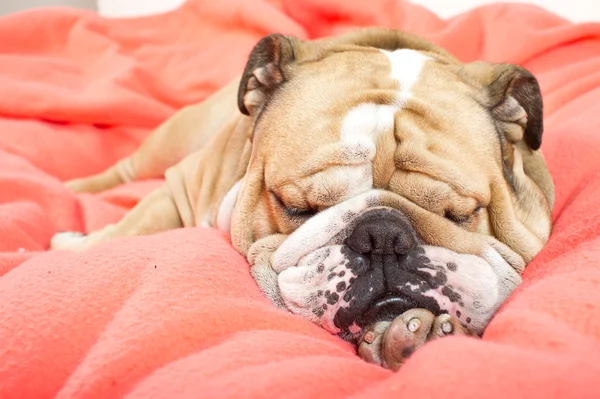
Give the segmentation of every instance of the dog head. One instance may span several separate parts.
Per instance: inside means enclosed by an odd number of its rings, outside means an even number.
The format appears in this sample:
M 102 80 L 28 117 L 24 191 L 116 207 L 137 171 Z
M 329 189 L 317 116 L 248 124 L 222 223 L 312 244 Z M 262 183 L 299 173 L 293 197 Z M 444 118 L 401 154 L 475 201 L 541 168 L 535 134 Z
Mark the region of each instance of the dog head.
M 426 308 L 435 314 L 449 313 L 475 333 L 481 333 L 496 310 L 521 280 L 519 275 L 550 237 L 554 187 L 539 149 L 542 137 L 542 101 L 537 81 L 527 70 L 514 65 L 479 62 L 464 64 L 431 43 L 395 30 L 368 29 L 333 38 L 307 42 L 277 34 L 265 37 L 254 47 L 240 82 L 238 101 L 240 111 L 253 119 L 252 150 L 244 178 L 226 195 L 235 205 L 230 219 L 233 245 L 250 260 L 256 280 L 267 295 L 290 310 L 349 340 L 356 340 L 374 323 L 395 318 L 407 309 Z

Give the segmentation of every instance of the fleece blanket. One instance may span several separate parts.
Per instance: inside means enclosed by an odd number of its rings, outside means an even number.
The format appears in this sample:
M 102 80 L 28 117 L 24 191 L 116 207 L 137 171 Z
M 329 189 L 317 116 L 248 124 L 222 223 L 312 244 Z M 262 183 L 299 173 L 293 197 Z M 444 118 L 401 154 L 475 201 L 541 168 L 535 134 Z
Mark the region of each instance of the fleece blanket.
M 600 25 L 571 23 L 538 8 L 521 5 L 489 5 L 443 21 L 427 10 L 401 0 L 251 0 L 206 1 L 191 0 L 178 10 L 164 15 L 128 20 L 106 20 L 90 12 L 61 9 L 36 10 L 0 18 L 0 299 L 0 398 L 276 398 L 400 398 L 600 397 Z M 80 253 L 47 251 L 51 235 L 62 230 L 90 231 L 117 220 L 160 180 L 131 183 L 97 195 L 75 195 L 67 191 L 61 181 L 100 171 L 134 149 L 152 129 L 184 105 L 200 101 L 241 71 L 251 48 L 260 37 L 274 31 L 312 39 L 364 26 L 396 27 L 424 36 L 447 48 L 463 61 L 513 62 L 527 67 L 538 76 L 545 100 L 546 128 L 542 147 L 557 187 L 554 231 L 547 246 L 524 272 L 524 283 L 494 317 L 482 340 L 451 336 L 426 345 L 396 374 L 359 360 L 351 346 L 302 319 L 276 309 L 261 294 L 250 276 L 247 263 L 232 248 L 227 236 L 205 228 L 180 229 L 153 236 L 117 240 Z

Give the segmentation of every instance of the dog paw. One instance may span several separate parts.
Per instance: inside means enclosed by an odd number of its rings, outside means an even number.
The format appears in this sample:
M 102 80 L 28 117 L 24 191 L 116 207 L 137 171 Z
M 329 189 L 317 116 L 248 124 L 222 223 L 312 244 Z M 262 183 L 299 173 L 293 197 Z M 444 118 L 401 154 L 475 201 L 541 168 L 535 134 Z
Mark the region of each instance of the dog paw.
M 448 314 L 442 314 L 437 316 L 434 322 L 428 337 L 428 341 L 450 335 L 472 335 L 457 319 L 453 317 Z
M 50 249 L 61 250 L 82 250 L 86 241 L 86 235 L 78 232 L 71 232 L 68 231 L 55 234 L 52 238 L 50 244 Z
M 398 369 L 414 352 L 429 340 L 429 334 L 432 330 L 436 320 L 435 316 L 429 311 L 425 309 L 412 309 L 405 312 L 391 323 L 383 338 L 382 345 L 382 353 L 384 361 L 384 367 L 394 370 Z
M 379 322 L 367 329 L 358 345 L 358 355 L 368 362 L 378 364 L 390 370 L 396 370 L 418 349 L 426 343 L 432 340 L 451 335 L 471 335 L 458 320 L 447 314 L 436 316 L 431 312 L 425 309 L 415 308 L 405 312 L 390 322 Z
M 358 353 L 362 358 L 368 362 L 378 364 L 390 370 L 397 370 L 405 361 L 410 356 L 429 339 L 429 334 L 436 319 L 434 314 L 425 309 L 414 308 L 405 312 L 390 322 L 379 322 L 367 329 L 358 347 Z

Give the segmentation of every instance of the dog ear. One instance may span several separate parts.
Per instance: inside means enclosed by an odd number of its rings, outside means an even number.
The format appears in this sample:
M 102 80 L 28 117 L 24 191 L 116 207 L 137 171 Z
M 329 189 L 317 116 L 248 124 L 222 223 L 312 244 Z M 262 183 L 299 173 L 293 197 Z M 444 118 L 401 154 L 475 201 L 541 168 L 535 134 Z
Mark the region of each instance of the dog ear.
M 499 122 L 508 140 L 515 143 L 521 139 L 533 150 L 538 150 L 542 144 L 543 124 L 543 101 L 537 79 L 527 70 L 518 66 L 501 64 L 496 66 L 497 77 L 488 87 L 489 97 L 497 103 L 492 109 L 493 114 Z M 514 124 L 519 126 L 516 137 L 511 134 L 515 131 Z
M 494 121 L 499 137 L 502 160 L 503 176 L 497 176 L 490 186 L 492 191 L 491 199 L 487 209 L 494 235 L 500 241 L 508 244 L 528 262 L 539 252 L 550 235 L 552 223 L 552 209 L 554 202 L 554 186 L 540 148 L 542 143 L 543 125 L 543 104 L 539 86 L 535 77 L 524 68 L 509 64 L 492 64 L 484 62 L 476 62 L 463 65 L 458 72 L 466 82 L 475 86 L 479 102 L 488 110 Z
M 461 72 L 464 76 L 466 71 L 470 78 L 478 81 L 483 87 L 483 100 L 489 108 L 497 123 L 499 128 L 511 144 L 515 144 L 523 140 L 531 150 L 538 150 L 542 144 L 543 124 L 543 101 L 537 80 L 529 71 L 519 66 L 508 64 L 492 64 L 481 62 L 475 62 L 465 65 Z
M 255 115 L 260 108 L 266 103 L 273 92 L 278 87 L 289 78 L 287 68 L 287 66 L 295 60 L 294 46 L 301 41 L 295 38 L 286 36 L 279 34 L 272 34 L 263 38 L 256 44 L 251 53 L 241 78 L 238 93 L 238 106 L 240 111 L 246 115 Z

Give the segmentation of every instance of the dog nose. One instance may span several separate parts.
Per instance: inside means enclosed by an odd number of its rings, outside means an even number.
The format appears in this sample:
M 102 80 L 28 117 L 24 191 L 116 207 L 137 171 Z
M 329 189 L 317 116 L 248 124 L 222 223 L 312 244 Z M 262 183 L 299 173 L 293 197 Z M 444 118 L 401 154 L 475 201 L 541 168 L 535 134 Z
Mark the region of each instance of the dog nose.
M 346 243 L 351 249 L 361 254 L 380 255 L 407 255 L 417 244 L 415 232 L 407 218 L 400 211 L 389 209 L 376 209 L 366 212 L 360 216 L 355 228 L 349 237 L 347 238 Z

